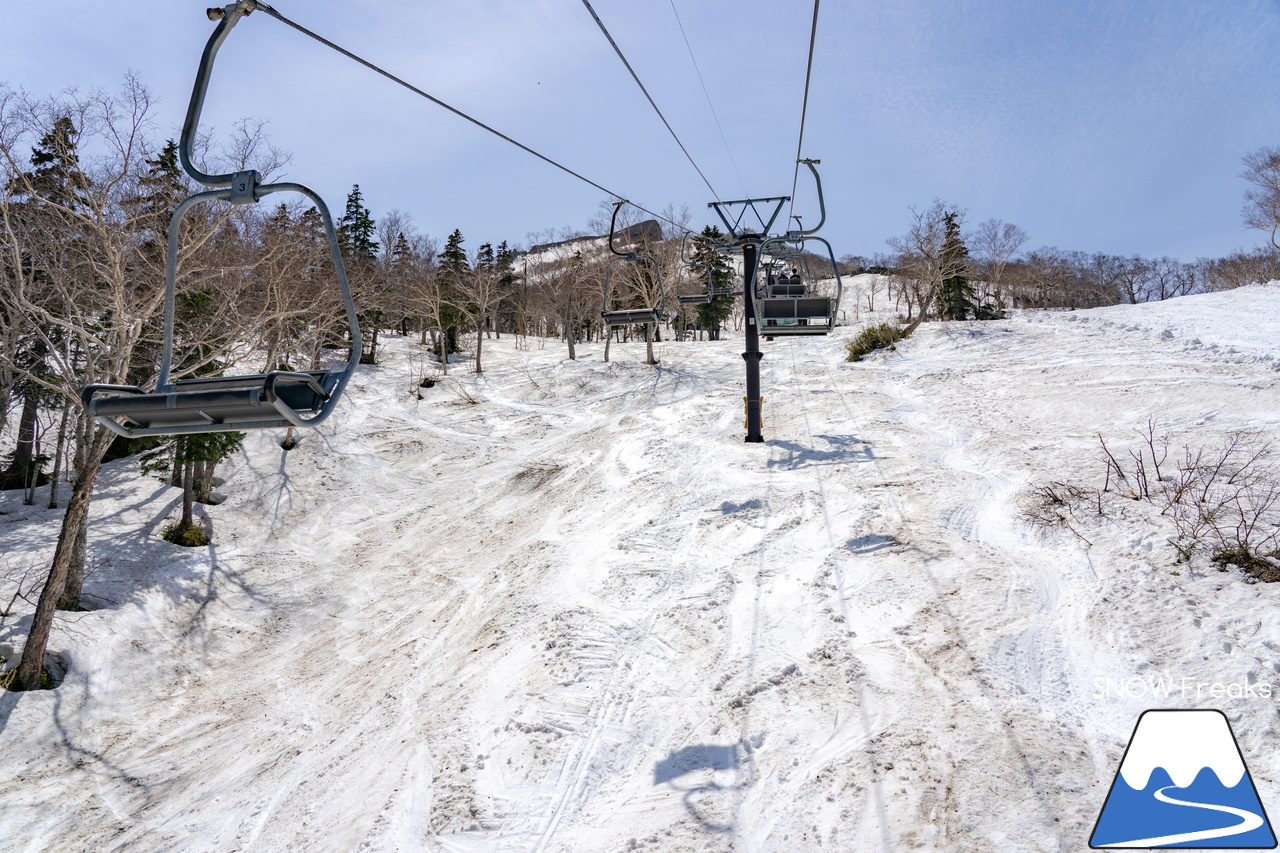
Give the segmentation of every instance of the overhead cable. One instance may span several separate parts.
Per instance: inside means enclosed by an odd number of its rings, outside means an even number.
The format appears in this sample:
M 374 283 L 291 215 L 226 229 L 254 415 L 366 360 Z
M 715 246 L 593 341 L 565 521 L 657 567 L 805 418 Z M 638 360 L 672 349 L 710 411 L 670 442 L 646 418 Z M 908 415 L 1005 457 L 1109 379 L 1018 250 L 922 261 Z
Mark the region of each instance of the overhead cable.
M 714 197 L 719 201 L 719 196 L 678 137 L 621 51 L 619 47 L 588 0 L 581 0 L 618 56 L 680 148 L 709 189 Z
M 812 69 L 820 0 L 815 0 L 814 5 L 806 71 L 799 135 L 797 147 L 795 169 L 793 176 L 792 200 L 788 212 L 787 231 L 790 227 L 791 213 L 794 209 L 794 201 L 798 180 L 798 173 L 802 152 L 803 139 Z
M 726 136 L 721 125 L 713 105 L 708 91 L 681 20 L 675 5 L 675 0 L 670 0 L 671 6 L 706 99 L 709 108 L 725 146 L 726 152 L 742 187 L 744 195 L 750 195 L 733 156 Z
M 255 7 L 292 28 L 439 106 L 467 121 L 587 184 L 617 199 L 625 199 L 624 195 L 613 191 L 506 135 L 486 124 L 420 89 L 391 73 L 295 22 L 260 0 L 254 0 Z M 632 202 L 636 208 L 683 231 L 690 231 L 687 227 Z

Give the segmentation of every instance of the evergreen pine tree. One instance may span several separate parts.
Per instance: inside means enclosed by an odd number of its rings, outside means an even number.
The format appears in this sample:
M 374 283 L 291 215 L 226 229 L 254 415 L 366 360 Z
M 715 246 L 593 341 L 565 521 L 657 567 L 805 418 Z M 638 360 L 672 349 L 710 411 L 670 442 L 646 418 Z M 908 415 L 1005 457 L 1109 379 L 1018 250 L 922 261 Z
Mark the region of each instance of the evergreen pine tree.
M 464 238 L 459 228 L 454 230 L 447 239 L 445 247 L 441 253 L 439 265 L 446 285 L 453 293 L 453 299 L 457 298 L 463 277 L 470 273 L 471 267 L 465 251 L 462 247 Z M 467 320 L 462 311 L 447 296 L 442 302 L 440 310 L 440 321 L 442 328 L 441 340 L 444 351 L 439 355 L 443 360 L 449 353 L 460 351 L 458 340 L 458 328 Z
M 50 204 L 75 209 L 86 201 L 90 181 L 80 169 L 77 146 L 79 133 L 69 117 L 59 117 L 31 152 L 32 171 L 11 175 L 7 190 L 18 199 L 10 208 L 14 215 L 8 226 L 20 231 L 32 226 L 43 217 L 61 215 Z M 49 340 L 60 341 L 62 332 L 55 326 L 35 335 L 17 327 L 16 363 L 21 372 L 12 381 L 9 392 L 23 400 L 14 452 L 6 457 L 0 475 L 0 489 L 10 489 L 48 482 L 42 468 L 46 458 L 36 453 L 37 420 L 40 406 L 56 405 L 56 398 L 39 380 L 48 375 Z M 40 258 L 24 250 L 20 261 L 24 274 L 38 281 L 46 278 Z M 71 232 L 67 235 L 68 242 L 80 239 Z
M 177 143 L 170 138 L 165 146 L 154 158 L 146 160 L 147 172 L 138 179 L 138 194 L 132 201 L 131 212 L 143 220 L 143 230 L 148 232 L 145 243 L 149 255 L 163 255 L 170 219 L 174 210 L 186 195 L 186 188 L 179 163 Z
M 454 230 L 447 239 L 445 247 L 440 256 L 440 265 L 444 270 L 456 274 L 460 274 L 470 271 L 470 265 L 465 251 L 462 247 L 464 239 L 459 228 Z
M 701 271 L 709 268 L 711 287 L 718 291 L 729 290 L 731 286 L 732 275 L 727 259 L 712 248 L 723 236 L 716 226 L 707 226 L 695 243 L 693 259 Z M 709 339 L 718 340 L 722 323 L 732 314 L 734 297 L 724 292 L 713 297 L 711 302 L 698 304 L 696 310 L 698 321 L 702 328 L 707 330 Z
M 376 259 L 380 243 L 373 239 L 376 232 L 375 222 L 368 208 L 364 206 L 359 186 L 357 183 L 347 197 L 345 211 L 336 228 L 337 235 L 344 260 L 360 262 L 364 261 L 371 262 Z
M 506 241 L 502 241 L 497 248 L 495 261 L 502 275 L 500 283 L 505 289 L 517 283 L 519 279 L 513 268 L 515 257 L 515 252 L 509 248 Z
M 946 223 L 941 258 L 943 277 L 939 291 L 940 314 L 944 319 L 965 320 L 973 310 L 974 292 L 966 274 L 969 253 L 962 240 L 956 212 L 951 210 L 944 218 Z
M 80 169 L 77 146 L 79 133 L 69 117 L 64 116 L 57 119 L 50 131 L 42 137 L 37 147 L 33 148 L 30 162 L 34 168 L 19 179 L 15 178 L 11 183 L 12 190 L 19 195 L 26 194 L 28 185 L 32 194 L 47 201 L 73 208 L 77 207 L 89 186 L 89 181 Z

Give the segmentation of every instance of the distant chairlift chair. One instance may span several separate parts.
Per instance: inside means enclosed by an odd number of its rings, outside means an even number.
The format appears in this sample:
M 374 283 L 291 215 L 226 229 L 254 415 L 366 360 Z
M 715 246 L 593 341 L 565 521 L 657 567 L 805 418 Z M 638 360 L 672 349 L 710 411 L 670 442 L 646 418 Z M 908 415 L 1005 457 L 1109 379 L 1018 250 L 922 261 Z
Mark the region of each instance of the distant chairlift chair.
M 89 417 L 127 438 L 318 425 L 331 414 L 358 362 L 361 349 L 359 325 L 330 212 L 320 197 L 306 186 L 295 183 L 260 184 L 256 170 L 215 176 L 204 174 L 191 163 L 191 151 L 215 55 L 237 20 L 252 11 L 253 3 L 243 2 L 210 11 L 211 18 L 221 18 L 203 53 L 181 137 L 180 152 L 184 170 L 202 185 L 222 188 L 198 193 L 181 202 L 171 218 L 168 233 L 163 349 L 157 382 L 150 393 L 135 385 L 89 384 L 81 394 Z M 264 374 L 171 380 L 178 245 L 182 218 L 194 204 L 216 200 L 237 204 L 255 204 L 262 196 L 281 191 L 299 192 L 313 202 L 322 219 L 338 286 L 345 304 L 352 353 L 340 370 L 274 371 Z
M 716 287 L 714 282 L 712 265 L 699 263 L 686 256 L 686 246 L 691 232 L 686 232 L 681 244 L 681 261 L 692 270 L 706 269 L 706 280 L 704 290 L 700 293 L 677 295 L 677 301 L 682 304 L 704 304 L 711 303 L 715 297 L 721 295 L 736 296 L 741 293 L 730 287 Z
M 603 323 L 608 327 L 647 323 L 660 323 L 665 315 L 665 293 L 662 287 L 660 270 L 656 261 L 651 257 L 633 252 L 620 252 L 613 245 L 614 230 L 619 209 L 627 201 L 621 200 L 615 203 L 610 225 L 609 244 L 610 251 L 617 257 L 612 258 L 606 267 L 603 289 L 603 305 L 601 313 Z M 646 307 L 630 309 L 616 309 L 611 306 L 611 280 L 617 263 L 637 263 L 651 265 L 658 296 L 656 304 Z

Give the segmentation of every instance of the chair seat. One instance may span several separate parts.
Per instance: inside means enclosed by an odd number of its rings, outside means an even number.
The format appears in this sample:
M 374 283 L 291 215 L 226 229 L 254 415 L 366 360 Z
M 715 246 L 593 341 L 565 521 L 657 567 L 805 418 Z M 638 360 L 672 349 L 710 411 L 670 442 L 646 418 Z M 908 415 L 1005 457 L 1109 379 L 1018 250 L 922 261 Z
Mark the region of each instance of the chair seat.
M 827 297 L 775 297 L 758 300 L 757 305 L 760 323 L 760 333 L 768 336 L 823 335 L 828 334 L 834 324 L 835 300 Z
M 181 380 L 165 389 L 150 393 L 128 386 L 92 385 L 85 389 L 83 396 L 90 416 L 122 435 L 133 438 L 149 435 L 165 435 L 305 425 L 305 420 L 322 410 L 342 374 L 323 371 L 277 371 L 268 374 Z M 123 418 L 126 423 L 120 424 L 114 418 Z
M 767 298 L 786 297 L 808 297 L 808 287 L 803 283 L 778 283 L 766 286 Z
M 602 312 L 603 322 L 609 326 L 627 325 L 631 324 L 660 322 L 663 314 L 657 309 L 637 309 L 633 310 Z

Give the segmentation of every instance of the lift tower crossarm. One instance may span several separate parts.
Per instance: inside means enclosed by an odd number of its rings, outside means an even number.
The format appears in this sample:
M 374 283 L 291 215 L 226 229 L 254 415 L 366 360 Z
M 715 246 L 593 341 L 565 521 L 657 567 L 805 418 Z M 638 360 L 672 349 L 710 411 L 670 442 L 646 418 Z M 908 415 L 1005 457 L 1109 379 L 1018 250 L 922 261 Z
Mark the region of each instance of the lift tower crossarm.
M 720 201 L 708 203 L 709 207 L 714 208 L 734 241 L 741 240 L 746 232 L 741 229 L 741 222 L 746 212 L 750 210 L 754 213 L 761 226 L 760 233 L 766 236 L 776 220 L 784 204 L 789 201 L 791 197 L 771 197 L 726 201 Z M 766 222 L 755 205 L 758 204 L 774 203 L 774 209 Z M 730 222 L 725 209 L 737 205 L 743 205 L 733 223 Z

